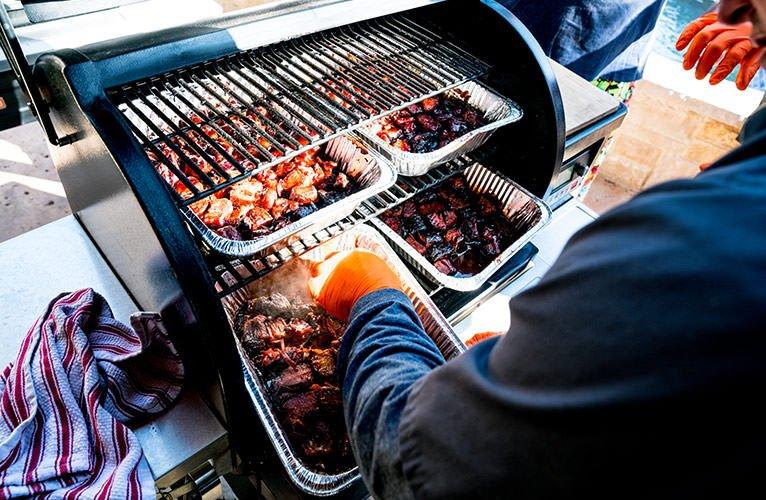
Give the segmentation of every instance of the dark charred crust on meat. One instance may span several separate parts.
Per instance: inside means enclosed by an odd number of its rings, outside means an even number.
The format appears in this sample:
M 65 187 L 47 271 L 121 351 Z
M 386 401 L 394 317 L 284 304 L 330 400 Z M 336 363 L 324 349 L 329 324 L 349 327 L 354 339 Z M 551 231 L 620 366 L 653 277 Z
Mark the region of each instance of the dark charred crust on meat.
M 309 468 L 318 472 L 337 473 L 353 468 L 353 458 L 349 444 L 342 411 L 342 397 L 336 363 L 341 338 L 346 326 L 314 305 L 292 301 L 277 293 L 253 299 L 241 305 L 235 317 L 235 331 L 245 352 L 264 380 L 269 399 L 294 451 Z
M 524 211 L 507 218 L 503 212 L 503 207 L 497 198 L 488 194 L 478 194 L 472 191 L 464 175 L 456 175 L 421 193 L 402 205 L 381 215 L 380 219 L 402 238 L 418 253 L 422 255 L 442 273 L 451 276 L 473 276 L 481 271 L 523 235 L 527 228 L 539 218 L 539 211 Z

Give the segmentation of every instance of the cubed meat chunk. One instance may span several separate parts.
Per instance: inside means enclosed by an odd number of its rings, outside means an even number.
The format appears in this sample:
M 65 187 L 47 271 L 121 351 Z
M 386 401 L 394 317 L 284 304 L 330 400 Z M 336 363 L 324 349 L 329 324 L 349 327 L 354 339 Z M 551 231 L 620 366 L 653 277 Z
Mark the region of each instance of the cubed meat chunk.
M 332 377 L 335 373 L 336 366 L 335 365 L 335 354 L 329 350 L 314 350 L 311 362 L 313 368 L 317 374 L 323 377 Z
M 318 194 L 317 189 L 313 186 L 298 186 L 293 189 L 290 195 L 290 199 L 299 203 L 303 204 L 307 204 L 316 202 L 318 198 Z
M 229 199 L 216 198 L 211 200 L 210 205 L 205 213 L 203 214 L 202 219 L 203 223 L 209 227 L 215 229 L 219 228 L 225 224 L 225 220 L 232 212 L 234 208 L 232 203 Z

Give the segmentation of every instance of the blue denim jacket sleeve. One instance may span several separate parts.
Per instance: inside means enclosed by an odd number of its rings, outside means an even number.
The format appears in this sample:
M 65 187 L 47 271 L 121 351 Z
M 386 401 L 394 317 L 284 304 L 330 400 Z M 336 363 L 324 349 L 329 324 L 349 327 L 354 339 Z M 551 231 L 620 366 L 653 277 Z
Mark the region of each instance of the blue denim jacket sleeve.
M 399 291 L 388 289 L 372 293 L 362 298 L 353 309 L 339 354 L 339 374 L 342 380 L 345 417 L 355 455 L 363 478 L 367 486 L 377 498 L 405 498 L 412 495 L 403 475 L 399 447 L 399 421 L 409 394 L 414 384 L 445 361 L 438 348 L 426 333 L 409 299 Z

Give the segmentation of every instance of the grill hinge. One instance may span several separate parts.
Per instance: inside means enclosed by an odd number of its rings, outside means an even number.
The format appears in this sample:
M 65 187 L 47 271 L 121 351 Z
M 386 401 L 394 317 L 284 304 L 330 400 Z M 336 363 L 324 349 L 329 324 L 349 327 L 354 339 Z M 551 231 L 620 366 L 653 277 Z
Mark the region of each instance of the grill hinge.
M 0 21 L 2 25 L 2 33 L 0 33 L 0 41 L 4 53 L 9 64 L 22 89 L 29 99 L 30 108 L 40 123 L 50 143 L 57 146 L 63 146 L 73 143 L 76 136 L 72 134 L 60 137 L 56 131 L 50 115 L 50 110 L 48 104 L 45 100 L 39 86 L 35 81 L 33 73 L 21 46 L 10 18 L 4 4 L 0 1 Z

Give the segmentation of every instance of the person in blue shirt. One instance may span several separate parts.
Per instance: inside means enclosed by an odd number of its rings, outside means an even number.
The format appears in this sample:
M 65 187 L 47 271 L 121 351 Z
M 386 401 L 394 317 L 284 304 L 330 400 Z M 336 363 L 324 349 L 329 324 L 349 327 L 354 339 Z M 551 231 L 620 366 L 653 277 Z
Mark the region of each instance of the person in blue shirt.
M 425 332 L 396 275 L 380 257 L 363 251 L 340 254 L 315 267 L 309 290 L 327 311 L 348 322 L 338 358 L 348 430 L 362 477 L 375 498 L 750 498 L 758 495 L 766 462 L 766 429 L 762 399 L 766 383 L 766 128 L 750 129 L 744 144 L 694 179 L 669 182 L 645 191 L 574 235 L 541 283 L 511 301 L 511 327 L 506 335 L 483 342 L 447 362 Z M 754 22 L 753 43 L 766 47 L 766 0 L 722 0 L 719 20 L 731 23 L 747 18 Z
M 586 79 L 593 82 L 597 87 L 629 105 L 635 91 L 637 81 L 641 79 L 650 50 L 654 29 L 667 0 L 497 0 L 524 23 L 538 41 L 546 55 Z M 584 177 L 583 184 L 577 195 L 580 200 L 585 198 L 614 142 L 614 137 L 610 136 L 606 141 L 598 157 Z
M 587 80 L 597 80 L 624 82 L 634 82 L 641 78 L 648 55 L 653 33 L 666 0 L 498 0 L 526 25 L 547 55 Z

